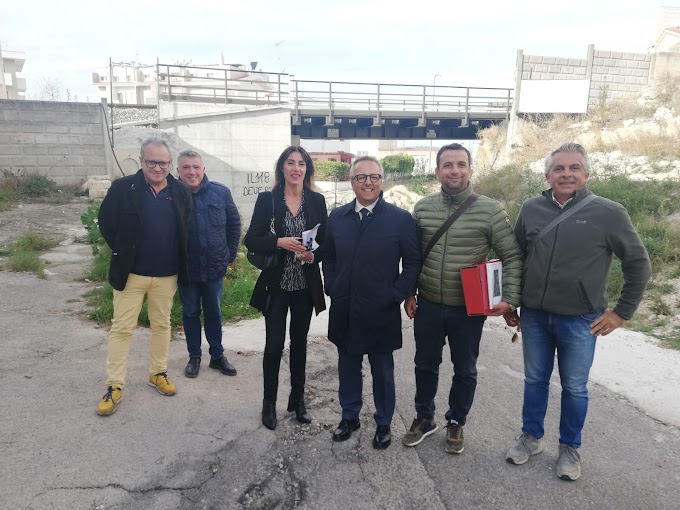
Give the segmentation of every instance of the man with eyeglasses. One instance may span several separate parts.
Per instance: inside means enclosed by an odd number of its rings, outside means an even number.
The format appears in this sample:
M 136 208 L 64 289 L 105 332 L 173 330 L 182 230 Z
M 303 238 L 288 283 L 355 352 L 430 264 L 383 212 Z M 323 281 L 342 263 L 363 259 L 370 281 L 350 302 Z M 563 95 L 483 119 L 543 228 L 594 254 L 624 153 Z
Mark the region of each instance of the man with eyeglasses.
M 346 441 L 360 426 L 359 414 L 362 407 L 362 366 L 364 355 L 368 355 L 373 380 L 374 418 L 377 426 L 373 441 L 373 448 L 386 449 L 391 443 L 390 427 L 396 403 L 393 352 L 402 346 L 400 305 L 415 286 L 420 266 L 420 254 L 415 221 L 408 212 L 386 202 L 382 197 L 381 186 L 384 173 L 380 163 L 375 157 L 359 157 L 350 168 L 351 185 L 356 197 L 354 201 L 331 212 L 327 226 L 323 265 L 326 293 L 332 298 L 329 313 L 329 338 L 338 348 L 339 401 L 342 409 L 342 419 L 333 434 L 333 441 Z
M 434 420 L 436 395 L 443 348 L 448 337 L 454 373 L 448 399 L 448 409 L 445 415 L 447 431 L 445 449 L 446 453 L 459 454 L 464 450 L 463 427 L 472 406 L 477 382 L 477 360 L 485 315 L 468 316 L 465 305 L 460 268 L 485 261 L 492 249 L 503 262 L 502 289 L 502 300 L 489 315 L 500 316 L 515 310 L 520 303 L 520 285 L 522 266 L 522 254 L 511 227 L 509 216 L 498 201 L 474 194 L 470 179 L 472 173 L 470 152 L 462 145 L 454 143 L 442 147 L 437 153 L 435 174 L 441 186 L 441 190 L 422 199 L 415 205 L 413 215 L 417 223 L 424 260 L 418 281 L 417 294 L 407 297 L 404 306 L 407 316 L 414 319 L 414 333 L 416 346 L 415 367 L 416 386 L 415 407 L 417 415 L 402 441 L 405 446 L 416 446 L 438 429 Z M 451 217 L 454 221 L 436 238 L 435 236 Z
M 169 175 L 172 160 L 169 147 L 163 138 L 151 137 L 142 142 L 140 157 L 141 168 L 137 173 L 114 181 L 101 205 L 98 217 L 100 231 L 112 251 L 108 280 L 113 288 L 113 320 L 108 342 L 106 393 L 98 403 L 97 414 L 107 416 L 114 413 L 121 399 L 126 376 L 126 364 L 132 334 L 136 327 L 143 300 L 146 295 L 151 329 L 150 350 L 150 374 L 147 383 L 163 395 L 170 396 L 176 394 L 176 388 L 167 376 L 167 361 L 171 334 L 170 313 L 178 281 L 184 283 L 189 282 L 187 266 L 187 233 L 191 212 L 191 192 L 189 188 Z

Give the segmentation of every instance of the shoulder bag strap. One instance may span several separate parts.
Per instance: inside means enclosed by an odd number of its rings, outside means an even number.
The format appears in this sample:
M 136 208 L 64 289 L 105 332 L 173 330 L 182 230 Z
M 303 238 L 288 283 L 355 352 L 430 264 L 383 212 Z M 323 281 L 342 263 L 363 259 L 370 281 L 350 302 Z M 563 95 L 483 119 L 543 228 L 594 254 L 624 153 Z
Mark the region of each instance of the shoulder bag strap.
M 424 252 L 423 259 L 423 265 L 433 247 L 441 237 L 450 227 L 463 213 L 468 208 L 474 203 L 479 196 L 476 193 L 472 193 L 448 218 L 445 222 L 430 240 Z
M 586 205 L 596 198 L 596 195 L 592 194 L 586 197 L 572 207 L 568 209 L 561 214 L 544 227 L 532 241 L 527 250 L 527 258 L 539 240 L 546 234 L 553 229 L 560 223 L 568 218 L 577 212 Z
M 270 231 L 272 235 L 276 236 L 275 225 L 275 213 L 274 198 L 273 191 L 271 192 L 272 206 L 272 213 L 270 223 Z

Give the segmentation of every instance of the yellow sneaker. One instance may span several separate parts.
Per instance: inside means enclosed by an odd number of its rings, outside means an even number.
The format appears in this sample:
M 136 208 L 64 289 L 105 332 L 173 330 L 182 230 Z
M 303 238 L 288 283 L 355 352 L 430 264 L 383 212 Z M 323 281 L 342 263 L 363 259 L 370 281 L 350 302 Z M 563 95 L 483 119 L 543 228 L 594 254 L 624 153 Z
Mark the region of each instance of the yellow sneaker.
M 175 386 L 169 379 L 166 372 L 161 372 L 154 375 L 151 375 L 148 382 L 149 385 L 157 389 L 157 391 L 163 395 L 171 396 L 176 394 L 176 390 Z
M 99 402 L 97 408 L 97 414 L 101 416 L 108 416 L 114 413 L 119 403 L 122 398 L 122 389 L 117 387 L 113 387 L 109 386 L 106 393 Z

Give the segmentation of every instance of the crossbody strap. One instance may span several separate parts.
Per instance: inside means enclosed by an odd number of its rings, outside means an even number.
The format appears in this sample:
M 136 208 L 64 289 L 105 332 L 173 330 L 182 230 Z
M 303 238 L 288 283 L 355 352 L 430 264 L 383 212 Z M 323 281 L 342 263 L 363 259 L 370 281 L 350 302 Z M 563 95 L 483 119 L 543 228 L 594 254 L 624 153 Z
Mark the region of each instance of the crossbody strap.
M 543 236 L 553 229 L 560 223 L 568 218 L 577 212 L 586 205 L 596 198 L 596 195 L 592 194 L 586 197 L 576 204 L 562 213 L 545 226 L 531 242 L 527 250 L 527 258 L 536 244 Z
M 445 222 L 430 240 L 424 252 L 423 259 L 423 265 L 431 250 L 440 238 L 463 213 L 468 208 L 475 202 L 479 195 L 472 193 L 448 218 Z
M 273 191 L 271 192 L 272 206 L 272 212 L 270 224 L 270 231 L 272 235 L 276 236 L 275 227 L 275 217 L 274 204 L 274 200 Z

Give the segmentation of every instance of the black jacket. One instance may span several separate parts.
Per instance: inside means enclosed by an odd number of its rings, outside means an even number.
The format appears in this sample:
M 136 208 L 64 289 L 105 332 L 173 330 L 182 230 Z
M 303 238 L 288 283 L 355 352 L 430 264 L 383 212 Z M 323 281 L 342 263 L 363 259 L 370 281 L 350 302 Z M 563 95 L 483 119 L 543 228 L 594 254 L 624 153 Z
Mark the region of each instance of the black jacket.
M 250 226 L 243 240 L 244 245 L 251 251 L 258 253 L 275 253 L 278 249 L 276 245 L 278 237 L 284 237 L 284 225 L 285 207 L 282 187 L 271 192 L 264 192 L 259 194 L 255 206 Z M 324 195 L 305 189 L 305 214 L 306 228 L 310 229 L 320 223 L 316 239 L 319 246 L 314 252 L 314 262 L 303 266 L 304 273 L 317 315 L 326 308 L 319 264 L 324 255 L 324 243 L 327 220 L 327 211 Z M 267 307 L 268 297 L 272 291 L 280 288 L 283 272 L 285 250 L 280 250 L 277 267 L 261 273 L 256 284 L 251 298 L 250 305 L 264 313 Z M 269 233 L 272 214 L 272 193 L 274 198 L 275 224 L 276 238 Z
M 109 272 L 109 281 L 113 288 L 120 291 L 124 290 L 128 277 L 135 261 L 136 247 L 143 219 L 143 202 L 147 184 L 141 168 L 136 174 L 124 177 L 114 181 L 101 205 L 98 216 L 99 227 L 102 235 L 112 250 L 112 254 Z M 180 242 L 178 247 L 180 264 L 178 279 L 179 283 L 188 283 L 187 258 L 187 232 L 191 214 L 191 191 L 187 186 L 168 175 L 167 180 L 178 221 Z
M 331 299 L 329 315 L 329 339 L 340 348 L 352 354 L 389 353 L 402 347 L 402 338 L 400 305 L 415 287 L 421 267 L 421 253 L 415 219 L 406 211 L 384 201 L 382 194 L 371 215 L 361 222 L 355 210 L 355 201 L 333 210 L 328 221 L 323 268 L 327 293 Z

